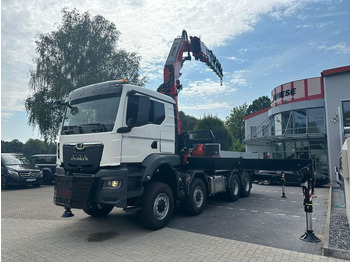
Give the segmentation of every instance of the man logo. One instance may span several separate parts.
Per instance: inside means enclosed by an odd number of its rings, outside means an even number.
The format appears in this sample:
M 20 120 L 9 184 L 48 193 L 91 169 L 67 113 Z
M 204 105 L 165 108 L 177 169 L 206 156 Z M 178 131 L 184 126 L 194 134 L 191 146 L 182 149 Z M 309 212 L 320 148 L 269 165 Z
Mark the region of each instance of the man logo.
M 79 143 L 77 144 L 76 145 L 76 149 L 79 150 L 83 150 L 85 148 L 83 143 Z

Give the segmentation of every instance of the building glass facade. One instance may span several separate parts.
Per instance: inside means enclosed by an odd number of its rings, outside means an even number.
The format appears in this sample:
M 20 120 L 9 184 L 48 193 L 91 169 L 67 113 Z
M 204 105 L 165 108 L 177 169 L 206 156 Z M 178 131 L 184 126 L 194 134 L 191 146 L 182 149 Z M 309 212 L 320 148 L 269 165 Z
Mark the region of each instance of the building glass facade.
M 275 87 L 271 92 L 271 107 L 262 110 L 245 117 L 245 144 L 247 152 L 257 152 L 261 158 L 286 159 L 314 159 L 316 172 L 328 175 L 334 181 L 334 171 L 339 165 L 339 154 L 345 137 L 350 137 L 350 66 L 346 66 L 322 71 L 321 77 L 298 80 Z

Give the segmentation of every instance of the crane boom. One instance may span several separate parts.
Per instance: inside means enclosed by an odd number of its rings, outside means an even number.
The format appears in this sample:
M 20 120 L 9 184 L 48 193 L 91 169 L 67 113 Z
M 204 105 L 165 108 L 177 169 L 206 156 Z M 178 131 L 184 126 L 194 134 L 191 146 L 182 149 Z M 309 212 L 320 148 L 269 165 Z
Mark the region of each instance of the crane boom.
M 179 117 L 178 106 L 178 102 L 177 100 L 178 94 L 182 88 L 182 86 L 179 79 L 181 75 L 180 71 L 183 65 L 186 60 L 191 60 L 191 51 L 192 55 L 195 59 L 205 63 L 209 67 L 219 76 L 221 83 L 222 83 L 223 74 L 221 64 L 211 50 L 209 50 L 203 42 L 197 37 L 190 37 L 189 41 L 187 33 L 184 29 L 180 37 L 175 38 L 164 67 L 164 83 L 159 86 L 157 90 L 159 92 L 170 96 L 174 99 L 176 104 L 177 118 L 177 133 L 180 134 L 181 132 L 181 122 Z M 182 55 L 187 52 L 186 56 Z

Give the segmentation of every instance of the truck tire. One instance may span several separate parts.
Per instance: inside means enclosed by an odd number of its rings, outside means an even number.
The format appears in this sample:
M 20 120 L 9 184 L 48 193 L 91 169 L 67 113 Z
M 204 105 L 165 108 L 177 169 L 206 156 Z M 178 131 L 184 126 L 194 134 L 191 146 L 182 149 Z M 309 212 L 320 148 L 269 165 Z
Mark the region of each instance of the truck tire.
M 99 207 L 87 208 L 83 209 L 83 210 L 86 214 L 91 216 L 94 217 L 102 217 L 106 216 L 111 212 L 114 207 L 115 206 L 107 205 L 103 205 L 100 209 Z
M 262 184 L 265 185 L 270 185 L 271 184 L 271 180 L 262 180 Z
M 193 216 L 198 215 L 202 212 L 206 204 L 207 195 L 207 191 L 204 183 L 201 179 L 195 178 L 191 184 L 190 187 L 189 194 L 186 198 L 183 203 L 183 206 L 185 210 L 188 214 Z
M 52 184 L 51 173 L 47 172 L 49 171 L 44 171 L 43 174 L 43 183 L 44 185 L 48 185 Z
M 144 226 L 152 230 L 157 230 L 162 228 L 166 226 L 170 219 L 173 213 L 174 206 L 174 202 L 173 193 L 171 189 L 167 184 L 160 182 L 152 182 L 147 185 L 145 189 L 144 194 L 142 201 L 142 206 L 141 216 L 142 222 Z
M 251 177 L 249 173 L 248 172 L 244 172 L 242 176 L 241 182 L 242 180 L 241 189 L 241 196 L 244 197 L 248 197 L 250 195 L 251 187 Z
M 230 183 L 229 186 L 226 191 L 226 196 L 229 202 L 234 202 L 238 200 L 240 196 L 241 188 L 240 180 L 238 174 L 235 173 L 231 175 Z
M 1 189 L 3 190 L 7 188 L 8 187 L 6 178 L 3 174 L 3 176 L 1 176 Z

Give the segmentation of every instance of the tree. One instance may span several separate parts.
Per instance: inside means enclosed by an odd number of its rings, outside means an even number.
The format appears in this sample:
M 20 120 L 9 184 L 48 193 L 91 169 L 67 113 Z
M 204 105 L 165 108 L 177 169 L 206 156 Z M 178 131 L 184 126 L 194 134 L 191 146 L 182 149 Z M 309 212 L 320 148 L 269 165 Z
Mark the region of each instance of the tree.
M 141 57 L 135 53 L 130 53 L 122 49 L 117 50 L 116 46 L 120 33 L 116 28 L 115 24 L 98 15 L 92 18 L 88 12 L 81 14 L 75 9 L 72 10 L 62 9 L 62 24 L 57 26 L 57 30 L 47 33 L 40 34 L 39 38 L 36 42 L 36 50 L 39 56 L 33 60 L 37 66 L 30 73 L 29 89 L 34 93 L 26 99 L 25 104 L 29 120 L 29 125 L 38 126 L 40 132 L 44 139 L 52 141 L 55 139 L 60 123 L 62 119 L 63 109 L 57 110 L 51 110 L 51 106 L 54 101 L 62 99 L 71 91 L 79 87 L 103 81 L 124 78 L 133 84 L 144 85 L 146 81 L 144 77 L 141 80 L 138 72 Z
M 261 96 L 253 101 L 251 105 L 248 106 L 246 114 L 248 115 L 254 113 L 263 109 L 268 108 L 271 106 L 271 100 L 266 96 Z
M 180 111 L 179 114 L 181 122 L 181 131 L 185 132 L 188 131 L 193 131 L 198 121 L 198 119 L 192 116 L 188 115 L 187 116 L 184 112 Z
M 48 153 L 46 151 L 46 146 L 45 142 L 41 141 L 38 139 L 30 139 L 24 144 L 23 149 L 23 153 L 29 156 L 36 154 L 44 153 Z
M 238 140 L 241 144 L 245 137 L 245 131 L 244 116 L 246 115 L 247 109 L 247 105 L 245 102 L 243 105 L 233 108 L 230 114 L 226 119 L 225 125 L 226 123 L 226 125 L 232 133 L 234 138 Z
M 4 153 L 23 153 L 29 156 L 33 155 L 34 154 L 55 154 L 56 152 L 56 144 L 54 143 L 47 143 L 38 139 L 30 139 L 25 143 L 24 144 L 18 140 L 16 139 L 15 139 L 10 142 L 1 140 L 1 152 Z
M 13 140 L 9 142 L 10 141 L 5 141 L 1 140 L 1 152 L 4 153 L 22 153 L 23 149 L 23 143 L 21 142 L 17 139 L 13 139 Z
M 197 131 L 202 130 L 212 130 L 216 139 L 217 143 L 221 143 L 221 149 L 224 150 L 229 150 L 231 147 L 233 140 L 232 134 L 229 131 L 225 126 L 223 121 L 221 120 L 217 117 L 210 115 L 206 116 L 203 117 L 205 118 L 198 120 L 198 121 L 194 129 L 195 130 Z

